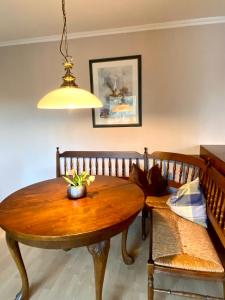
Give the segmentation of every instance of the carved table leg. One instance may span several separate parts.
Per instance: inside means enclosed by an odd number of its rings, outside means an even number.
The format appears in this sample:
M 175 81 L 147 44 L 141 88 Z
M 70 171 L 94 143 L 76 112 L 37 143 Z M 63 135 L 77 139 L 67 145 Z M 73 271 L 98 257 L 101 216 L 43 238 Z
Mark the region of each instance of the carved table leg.
M 153 300 L 154 298 L 154 279 L 153 275 L 154 271 L 154 265 L 150 264 L 148 267 L 148 300 Z
M 24 265 L 19 247 L 18 242 L 13 239 L 7 234 L 6 235 L 6 241 L 11 254 L 16 264 L 18 269 L 21 276 L 22 282 L 22 287 L 21 291 L 17 294 L 15 300 L 28 300 L 29 298 L 29 284 L 27 275 L 26 270 Z
M 128 227 L 126 230 L 122 232 L 122 240 L 121 247 L 123 260 L 125 264 L 129 265 L 134 263 L 134 258 L 130 255 L 128 253 L 126 247 L 127 237 L 128 231 Z
M 95 278 L 96 296 L 96 300 L 102 300 L 102 291 L 104 278 L 106 265 L 110 246 L 110 240 L 106 240 L 100 242 L 96 244 L 90 245 L 88 246 L 88 250 L 92 256 L 93 258 L 94 264 Z

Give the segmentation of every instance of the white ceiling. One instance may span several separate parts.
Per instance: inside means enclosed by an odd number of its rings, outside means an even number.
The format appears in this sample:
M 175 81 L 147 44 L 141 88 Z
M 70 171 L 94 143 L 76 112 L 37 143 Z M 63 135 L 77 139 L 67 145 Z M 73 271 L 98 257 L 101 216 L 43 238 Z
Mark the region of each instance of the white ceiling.
M 142 25 L 189 19 L 221 16 L 225 16 L 225 0 L 110 0 L 66 0 L 67 21 L 68 31 L 73 33 L 85 31 L 101 30 L 121 27 Z M 23 39 L 28 39 L 38 37 L 61 34 L 62 26 L 61 0 L 1 0 L 0 9 L 0 43 L 12 40 Z

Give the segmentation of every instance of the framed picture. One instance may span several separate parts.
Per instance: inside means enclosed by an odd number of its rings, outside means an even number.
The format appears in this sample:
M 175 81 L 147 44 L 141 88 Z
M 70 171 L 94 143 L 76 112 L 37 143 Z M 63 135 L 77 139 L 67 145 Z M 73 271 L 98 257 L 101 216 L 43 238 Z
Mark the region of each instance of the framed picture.
M 117 127 L 140 126 L 142 125 L 141 96 L 141 55 L 135 55 L 137 56 L 132 56 L 109 58 L 91 60 L 89 61 L 90 75 L 91 90 L 103 103 L 103 107 L 92 110 L 93 127 Z

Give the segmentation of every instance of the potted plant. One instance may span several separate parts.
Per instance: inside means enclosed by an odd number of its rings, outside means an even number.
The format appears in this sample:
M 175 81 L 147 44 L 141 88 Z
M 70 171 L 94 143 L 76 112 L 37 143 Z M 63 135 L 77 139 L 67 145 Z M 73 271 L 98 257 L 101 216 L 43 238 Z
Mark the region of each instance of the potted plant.
M 79 176 L 77 173 L 73 168 L 71 171 L 66 173 L 66 176 L 63 176 L 64 180 L 69 183 L 67 190 L 67 194 L 70 199 L 77 199 L 86 196 L 87 188 L 86 190 L 86 185 L 88 185 L 95 180 L 95 176 L 90 175 L 85 171 L 83 171 Z

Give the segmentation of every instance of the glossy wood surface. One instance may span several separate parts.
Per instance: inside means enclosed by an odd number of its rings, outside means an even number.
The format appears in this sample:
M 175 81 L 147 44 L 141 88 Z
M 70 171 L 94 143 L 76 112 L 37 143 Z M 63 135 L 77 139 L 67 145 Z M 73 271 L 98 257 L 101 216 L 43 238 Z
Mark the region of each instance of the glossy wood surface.
M 92 237 L 102 235 L 112 229 L 111 235 L 113 235 L 123 230 L 126 222 L 134 218 L 143 207 L 144 203 L 144 197 L 142 192 L 139 187 L 125 180 L 115 177 L 96 176 L 95 182 L 88 187 L 87 197 L 75 201 L 68 199 L 66 191 L 67 185 L 65 181 L 61 178 L 46 181 L 35 184 L 20 190 L 14 193 L 8 197 L 2 202 L 0 210 L 0 226 L 14 237 L 20 241 L 23 239 L 41 241 L 59 241 L 82 240 L 80 244 L 86 245 L 95 240 L 84 242 L 87 238 Z M 116 228 L 116 232 L 113 232 L 113 228 Z

